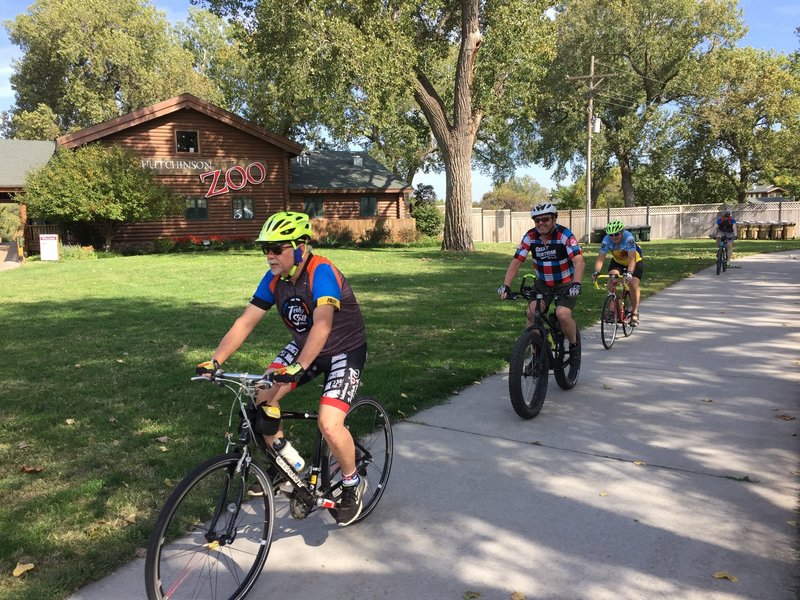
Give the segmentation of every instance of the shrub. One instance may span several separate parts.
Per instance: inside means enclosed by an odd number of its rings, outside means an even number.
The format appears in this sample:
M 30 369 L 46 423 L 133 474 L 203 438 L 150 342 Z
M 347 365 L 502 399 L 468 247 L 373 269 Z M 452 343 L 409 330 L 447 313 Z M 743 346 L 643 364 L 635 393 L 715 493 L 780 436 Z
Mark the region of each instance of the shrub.
M 384 221 L 380 220 L 373 229 L 370 229 L 360 236 L 358 245 L 362 247 L 373 247 L 383 245 L 390 241 L 392 237 L 392 233 L 390 229 L 386 227 Z
M 416 220 L 416 227 L 419 232 L 428 236 L 438 236 L 442 234 L 444 222 L 444 216 L 434 203 L 427 202 L 419 202 L 412 205 L 410 213 Z
M 395 236 L 397 241 L 401 243 L 413 243 L 419 240 L 421 236 L 420 235 L 416 228 L 406 227 L 396 232 Z
M 61 245 L 60 250 L 60 258 L 63 260 L 86 260 L 97 259 L 98 257 L 93 246 L 83 246 L 67 244 L 65 245 Z
M 175 249 L 176 243 L 173 239 L 164 238 L 160 238 L 155 240 L 153 245 L 155 253 L 167 253 L 171 252 Z
M 325 247 L 351 247 L 355 246 L 355 240 L 354 235 L 351 229 L 344 225 L 330 223 L 326 229 L 324 234 L 319 238 L 319 245 Z

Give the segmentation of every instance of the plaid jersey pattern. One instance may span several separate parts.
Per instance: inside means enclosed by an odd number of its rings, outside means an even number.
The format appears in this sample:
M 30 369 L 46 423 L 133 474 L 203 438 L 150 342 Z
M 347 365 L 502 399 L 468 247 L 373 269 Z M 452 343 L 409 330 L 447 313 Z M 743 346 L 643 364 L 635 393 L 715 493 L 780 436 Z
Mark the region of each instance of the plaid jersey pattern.
M 548 238 L 542 238 L 535 227 L 531 229 L 525 234 L 516 251 L 514 258 L 523 263 L 529 254 L 532 259 L 536 276 L 548 286 L 553 286 L 571 282 L 574 274 L 573 257 L 583 254 L 576 238 L 568 228 L 557 224 Z

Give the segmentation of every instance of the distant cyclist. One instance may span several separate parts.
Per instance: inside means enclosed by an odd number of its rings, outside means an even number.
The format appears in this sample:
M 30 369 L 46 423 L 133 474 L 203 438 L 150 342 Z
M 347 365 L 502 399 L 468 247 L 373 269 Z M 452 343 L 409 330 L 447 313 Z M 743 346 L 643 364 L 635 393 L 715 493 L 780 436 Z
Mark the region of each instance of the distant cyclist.
M 733 259 L 733 242 L 738 236 L 736 221 L 733 217 L 730 210 L 724 210 L 720 217 L 715 220 L 715 231 L 712 235 L 718 242 L 723 239 L 725 240 L 728 252 L 728 265 Z
M 612 220 L 607 225 L 605 229 L 606 234 L 602 241 L 592 275 L 592 281 L 596 280 L 602 268 L 607 253 L 611 253 L 612 257 L 608 269 L 608 274 L 618 276 L 622 275 L 630 287 L 632 303 L 631 325 L 639 325 L 639 317 L 640 287 L 643 270 L 642 252 L 631 232 L 624 229 L 624 223 L 620 220 Z
M 570 343 L 570 363 L 574 365 L 579 360 L 581 352 L 580 337 L 572 312 L 581 291 L 581 282 L 585 268 L 585 264 L 581 249 L 573 233 L 567 228 L 556 223 L 557 209 L 553 204 L 545 203 L 534 206 L 530 214 L 536 226 L 526 233 L 519 245 L 509 265 L 503 283 L 498 290 L 501 299 L 505 299 L 510 291 L 510 286 L 530 252 L 537 279 L 534 284 L 536 292 L 556 291 L 564 298 L 556 299 L 556 314 L 562 330 Z M 528 308 L 528 327 L 532 323 L 534 307 L 532 302 Z

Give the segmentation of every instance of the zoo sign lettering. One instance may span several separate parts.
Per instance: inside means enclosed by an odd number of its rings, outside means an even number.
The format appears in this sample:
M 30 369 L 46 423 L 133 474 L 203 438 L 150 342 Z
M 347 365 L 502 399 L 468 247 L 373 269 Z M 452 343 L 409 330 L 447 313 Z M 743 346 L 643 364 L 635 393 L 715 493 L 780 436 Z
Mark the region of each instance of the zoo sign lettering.
M 205 183 L 207 179 L 212 179 L 205 197 L 207 198 L 227 193 L 230 191 L 237 191 L 243 188 L 248 184 L 258 185 L 264 182 L 267 174 L 265 165 L 261 161 L 256 161 L 245 167 L 238 165 L 231 167 L 224 172 L 220 169 L 215 170 L 202 173 L 199 175 L 201 183 Z

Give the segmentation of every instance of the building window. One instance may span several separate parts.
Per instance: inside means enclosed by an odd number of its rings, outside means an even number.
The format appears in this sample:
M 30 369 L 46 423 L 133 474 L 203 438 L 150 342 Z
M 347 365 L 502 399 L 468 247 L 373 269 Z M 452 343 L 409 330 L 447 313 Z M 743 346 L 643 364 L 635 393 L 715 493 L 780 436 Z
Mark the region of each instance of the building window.
M 324 206 L 323 199 L 318 197 L 306 197 L 304 200 L 304 211 L 310 218 L 320 218 L 324 217 Z
M 208 206 L 206 198 L 188 198 L 186 206 L 185 215 L 185 220 L 208 220 Z
M 377 204 L 377 198 L 374 196 L 362 196 L 360 199 L 360 217 L 373 217 L 378 215 Z
M 254 219 L 253 202 L 252 198 L 232 198 L 232 215 L 234 220 L 250 220 Z
M 196 153 L 199 151 L 198 136 L 198 131 L 176 131 L 176 151 L 179 153 Z

